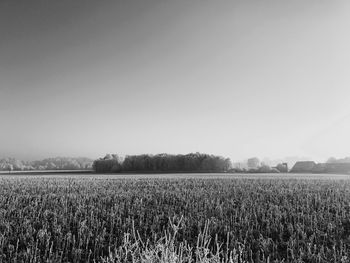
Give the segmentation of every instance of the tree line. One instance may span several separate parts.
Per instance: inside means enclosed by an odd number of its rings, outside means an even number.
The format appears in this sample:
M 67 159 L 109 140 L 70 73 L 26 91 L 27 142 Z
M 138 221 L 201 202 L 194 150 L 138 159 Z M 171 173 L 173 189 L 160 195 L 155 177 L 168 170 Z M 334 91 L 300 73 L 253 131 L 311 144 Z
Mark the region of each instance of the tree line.
M 59 157 L 53 158 L 47 158 L 42 160 L 30 161 L 24 161 L 13 158 L 6 158 L 0 159 L 0 171 L 19 171 L 42 170 L 90 170 L 92 167 L 93 160 L 88 158 L 80 157 L 81 158 Z
M 181 154 L 176 155 L 170 154 L 163 154 L 151 155 L 147 154 L 137 155 L 127 155 L 124 159 L 116 155 L 107 154 L 105 157 L 94 161 L 93 168 L 97 173 L 122 172 L 228 172 L 232 167 L 231 159 L 218 156 L 200 153 L 190 153 L 185 155 Z

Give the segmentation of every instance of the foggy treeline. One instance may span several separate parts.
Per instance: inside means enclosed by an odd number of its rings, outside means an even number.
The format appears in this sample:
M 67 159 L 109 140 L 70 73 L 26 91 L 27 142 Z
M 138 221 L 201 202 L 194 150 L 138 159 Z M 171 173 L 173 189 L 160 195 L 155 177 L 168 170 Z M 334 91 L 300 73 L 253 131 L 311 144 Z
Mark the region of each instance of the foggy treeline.
M 91 169 L 92 167 L 93 160 L 83 157 L 79 158 L 61 157 L 56 157 L 54 158 L 47 158 L 42 160 L 30 161 L 24 161 L 13 158 L 6 158 L 0 159 L 0 170 L 5 171 L 19 171 L 42 170 L 80 170 Z
M 166 154 L 149 155 L 147 154 L 127 156 L 123 159 L 116 155 L 112 155 L 108 154 L 103 158 L 94 161 L 93 167 L 96 172 L 225 172 L 232 168 L 232 164 L 229 158 L 225 158 L 220 156 L 198 153 L 192 153 L 184 155 L 180 154 L 176 155 Z
M 42 160 L 30 161 L 24 161 L 14 158 L 4 158 L 0 159 L 0 171 L 19 171 L 42 170 L 89 170 L 93 169 L 97 172 L 190 172 L 234 172 L 243 173 L 247 172 L 262 173 L 288 172 L 288 168 L 281 163 L 276 164 L 272 167 L 255 157 L 242 162 L 232 163 L 230 159 L 209 154 L 197 153 L 192 153 L 188 154 L 180 154 L 176 155 L 166 154 L 149 155 L 151 154 L 134 155 L 130 155 L 123 158 L 116 154 L 108 154 L 104 157 L 94 161 L 90 158 L 80 157 L 75 158 L 67 157 L 46 158 Z M 338 158 L 331 157 L 325 162 L 329 164 L 346 163 L 350 163 L 350 157 Z
M 337 159 L 338 158 L 332 157 L 330 157 L 327 161 L 327 163 L 350 163 L 350 157 L 346 157 Z

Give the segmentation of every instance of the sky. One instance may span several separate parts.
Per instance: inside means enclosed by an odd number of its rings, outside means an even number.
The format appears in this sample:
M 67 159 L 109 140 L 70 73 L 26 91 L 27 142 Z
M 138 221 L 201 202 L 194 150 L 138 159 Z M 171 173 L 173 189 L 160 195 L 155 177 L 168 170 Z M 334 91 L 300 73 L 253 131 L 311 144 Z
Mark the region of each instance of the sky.
M 74 0 L 1 0 L 0 8 L 0 157 L 9 156 L 28 160 L 56 156 L 84 156 L 92 158 L 102 157 L 107 153 L 140 154 L 205 152 L 229 157 L 234 161 L 256 156 L 260 158 L 279 158 L 289 156 L 305 156 L 315 160 L 324 160 L 331 156 L 338 157 L 350 156 L 350 33 L 350 1 L 260 0 L 237 1 L 211 0 Z

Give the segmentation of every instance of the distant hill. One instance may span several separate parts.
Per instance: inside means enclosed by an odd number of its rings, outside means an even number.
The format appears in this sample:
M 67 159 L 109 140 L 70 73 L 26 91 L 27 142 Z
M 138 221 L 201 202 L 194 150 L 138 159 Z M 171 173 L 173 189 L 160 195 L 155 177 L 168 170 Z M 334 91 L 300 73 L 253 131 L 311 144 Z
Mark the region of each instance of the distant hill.
M 53 158 L 47 158 L 42 160 L 32 161 L 27 162 L 13 158 L 6 158 L 0 159 L 0 171 L 6 171 L 11 170 L 18 171 L 41 170 L 88 170 L 92 169 L 93 160 L 88 158 L 82 157 L 75 158 L 67 157 L 57 157 Z

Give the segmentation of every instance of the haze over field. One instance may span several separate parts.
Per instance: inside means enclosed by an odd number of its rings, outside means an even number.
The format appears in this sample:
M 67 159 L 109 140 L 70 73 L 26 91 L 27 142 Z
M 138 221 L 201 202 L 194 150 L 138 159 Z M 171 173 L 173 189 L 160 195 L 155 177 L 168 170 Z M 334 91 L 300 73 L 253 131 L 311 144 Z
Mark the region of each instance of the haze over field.
M 340 157 L 349 156 L 350 112 L 349 100 L 350 94 L 350 35 L 350 1 L 268 1 L 130 0 L 126 1 L 62 0 L 2 0 L 0 4 L 0 156 L 11 156 L 23 159 L 35 159 L 56 156 L 85 156 L 93 158 L 116 152 L 121 154 L 206 152 L 226 156 L 238 161 L 253 156 L 275 158 L 290 156 L 305 156 L 322 161 L 331 156 Z

